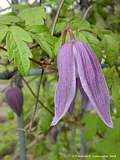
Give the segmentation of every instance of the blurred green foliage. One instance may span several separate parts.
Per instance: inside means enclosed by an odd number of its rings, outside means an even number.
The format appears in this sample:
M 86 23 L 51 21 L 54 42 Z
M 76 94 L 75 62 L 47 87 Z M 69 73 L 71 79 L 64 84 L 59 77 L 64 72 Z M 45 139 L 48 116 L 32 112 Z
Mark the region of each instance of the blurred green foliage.
M 100 63 L 106 66 L 103 70 L 111 95 L 111 111 L 114 124 L 114 129 L 109 129 L 103 124 L 94 111 L 90 112 L 84 110 L 84 115 L 82 119 L 80 119 L 80 95 L 77 99 L 73 113 L 65 116 L 58 126 L 58 133 L 56 143 L 53 144 L 52 139 L 56 138 L 49 132 L 51 120 L 53 116 L 41 105 L 39 104 L 31 133 L 29 130 L 29 126 L 35 105 L 35 99 L 23 82 L 24 104 L 24 114 L 27 144 L 27 150 L 28 160 L 32 157 L 33 160 L 74 160 L 79 159 L 80 147 L 80 133 L 83 132 L 86 145 L 86 155 L 107 155 L 108 157 L 101 157 L 85 158 L 88 160 L 93 159 L 108 160 L 112 159 L 109 155 L 115 155 L 117 160 L 119 160 L 120 154 L 120 0 L 97 0 L 91 1 L 87 8 L 92 7 L 87 11 L 83 13 L 84 7 L 78 2 L 80 1 L 65 0 L 55 28 L 54 35 L 51 35 L 51 29 L 56 12 L 60 1 L 58 0 L 43 0 L 42 5 L 38 4 L 34 6 L 17 4 L 11 6 L 15 12 L 11 12 L 4 15 L 0 15 L 0 58 L 4 60 L 4 56 L 6 55 L 7 59 L 14 60 L 9 64 L 2 66 L 3 70 L 7 70 L 17 67 L 23 76 L 28 74 L 29 69 L 37 69 L 41 66 L 32 63 L 29 59 L 30 56 L 39 61 L 46 59 L 52 61 L 52 68 L 56 68 L 56 60 L 62 41 L 62 37 L 61 35 L 67 25 L 71 26 L 75 34 L 75 38 L 87 43 L 92 47 L 98 58 Z M 0 160 L 12 160 L 14 156 L 18 157 L 18 149 L 16 119 L 12 112 L 7 113 L 7 119 L 4 123 L 0 122 Z M 54 110 L 54 95 L 57 82 L 57 74 L 53 73 L 47 75 L 43 75 L 40 91 L 39 99 L 53 112 Z M 35 93 L 37 93 L 38 81 L 38 76 L 25 78 Z M 3 54 L 2 47 L 7 48 L 7 53 Z M 48 6 L 50 9 L 50 14 L 48 11 Z M 68 35 L 66 40 L 69 39 Z

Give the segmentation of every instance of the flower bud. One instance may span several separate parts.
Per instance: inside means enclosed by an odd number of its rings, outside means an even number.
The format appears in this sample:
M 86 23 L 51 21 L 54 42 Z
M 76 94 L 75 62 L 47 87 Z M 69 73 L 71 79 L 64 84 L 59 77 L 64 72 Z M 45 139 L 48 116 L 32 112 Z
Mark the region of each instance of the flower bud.
M 6 91 L 6 100 L 8 104 L 15 113 L 19 116 L 21 115 L 23 103 L 23 95 L 21 91 L 18 87 L 14 87 L 9 89 Z
M 51 143 L 54 143 L 52 144 L 56 143 L 57 140 L 58 130 L 57 126 L 53 126 L 49 132 L 49 136 L 51 141 Z

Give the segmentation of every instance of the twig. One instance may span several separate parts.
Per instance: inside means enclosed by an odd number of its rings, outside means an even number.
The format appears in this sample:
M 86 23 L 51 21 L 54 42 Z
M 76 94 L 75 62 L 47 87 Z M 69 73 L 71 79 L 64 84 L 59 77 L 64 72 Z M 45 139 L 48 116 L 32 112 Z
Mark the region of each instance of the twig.
M 40 45 L 36 43 L 33 43 L 30 47 L 30 49 L 34 49 L 35 48 L 40 47 Z
M 10 0 L 7 0 L 8 4 L 10 5 L 12 4 L 8 1 Z
M 30 46 L 28 47 L 31 49 L 35 49 L 33 48 L 39 47 L 39 44 L 35 43 L 34 43 Z M 1 46 L 0 45 L 0 49 L 1 49 L 7 52 L 7 49 L 5 47 Z
M 12 8 L 10 7 L 12 6 L 5 8 L 0 10 L 0 13 L 5 11 Z
M 60 13 L 60 11 L 64 3 L 64 0 L 61 0 L 58 8 L 57 11 L 56 15 L 54 19 L 51 31 L 51 35 L 53 35 L 57 21 Z
M 0 49 L 2 49 L 2 50 L 7 52 L 7 49 L 1 46 L 0 45 Z
M 8 80 L 13 77 L 16 73 L 17 70 L 16 69 L 10 72 L 11 71 L 5 71 L 1 73 L 0 74 L 0 79 L 7 80 Z
M 22 76 L 23 80 L 30 91 L 32 95 L 36 98 L 37 98 L 36 94 L 35 94 L 25 79 L 24 79 Z M 43 108 L 47 110 L 50 114 L 54 115 L 54 113 L 50 110 L 38 99 L 38 101 Z
M 94 5 L 92 5 L 88 7 L 84 14 L 82 19 L 84 19 L 85 20 L 90 10 L 93 6 Z
M 20 75 L 20 72 L 16 69 L 12 70 L 14 71 L 10 71 L 8 70 L 0 73 L 0 79 L 5 80 L 9 80 L 10 79 L 15 75 Z M 42 69 L 31 69 L 28 74 L 27 76 L 38 76 L 42 74 Z M 50 71 L 46 70 L 45 69 L 44 74 L 51 74 L 55 72 L 56 71 Z M 1 62 L 0 64 L 1 66 Z
M 44 71 L 42 68 L 42 72 L 39 80 L 39 83 L 37 91 L 37 95 L 35 105 L 35 107 L 33 112 L 31 121 L 30 126 L 30 131 L 31 131 L 34 120 L 35 116 L 38 106 L 38 102 L 39 98 L 40 88 L 41 84 Z

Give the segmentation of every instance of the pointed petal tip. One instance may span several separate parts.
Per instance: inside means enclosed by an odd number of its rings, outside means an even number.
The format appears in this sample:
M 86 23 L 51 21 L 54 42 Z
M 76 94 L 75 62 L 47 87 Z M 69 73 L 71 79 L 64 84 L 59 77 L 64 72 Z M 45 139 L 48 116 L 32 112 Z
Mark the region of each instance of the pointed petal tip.
M 112 120 L 108 126 L 110 128 L 114 128 L 114 127 Z
M 60 119 L 57 119 L 55 116 L 52 121 L 50 126 L 54 126 L 58 124 L 56 123 L 58 123 Z
M 114 126 L 111 118 L 109 122 L 104 121 L 104 123 L 105 123 L 107 127 L 112 128 L 114 128 Z
M 54 126 L 57 125 L 57 122 L 53 121 L 52 122 L 50 126 Z

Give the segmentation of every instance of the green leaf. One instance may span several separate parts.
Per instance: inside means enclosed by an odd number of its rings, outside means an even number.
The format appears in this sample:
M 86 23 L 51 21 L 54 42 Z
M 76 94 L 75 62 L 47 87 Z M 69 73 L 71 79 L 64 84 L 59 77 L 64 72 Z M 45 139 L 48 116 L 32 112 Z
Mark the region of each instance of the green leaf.
M 65 19 L 61 18 L 56 25 L 55 30 L 57 32 L 62 32 L 64 29 L 65 31 L 65 29 L 68 23 L 68 25 L 70 25 L 73 30 L 77 30 L 80 29 L 81 30 L 86 29 L 90 29 L 90 24 L 85 20 L 83 20 L 79 17 L 81 16 L 76 16 L 71 19 L 71 17 L 67 18 L 63 18 Z
M 33 57 L 32 56 L 31 52 L 29 48 L 25 42 L 31 42 L 32 39 L 31 38 L 28 33 L 19 27 L 17 27 L 13 26 L 15 27 L 10 27 L 9 31 L 7 35 L 6 41 L 9 57 L 12 59 L 14 59 L 14 62 L 17 66 L 20 71 L 23 75 L 27 75 L 28 72 L 30 67 L 30 62 L 29 57 Z
M 107 81 L 107 83 L 109 87 L 111 90 L 112 97 L 113 103 L 114 106 L 117 112 L 116 113 L 116 117 L 120 117 L 120 79 L 118 74 L 115 68 L 116 67 L 111 67 L 113 68 L 108 68 L 104 69 L 104 74 Z
M 54 47 L 54 54 L 57 55 L 58 55 L 58 53 L 62 43 L 62 37 L 61 37 L 57 39 Z
M 120 119 L 116 119 L 115 121 L 114 119 L 114 129 L 109 129 L 108 127 L 107 132 L 105 135 L 105 139 L 101 139 L 98 144 L 98 141 L 95 146 L 96 150 L 101 154 L 105 154 L 107 155 L 111 154 L 112 155 L 116 155 L 118 158 L 120 155 L 119 149 L 120 147 L 120 129 L 119 125 L 120 123 Z
M 48 32 L 48 28 L 44 25 L 34 25 L 32 26 L 27 26 L 26 29 L 33 33 L 38 33 L 36 34 L 44 32 Z
M 39 34 L 35 36 L 36 41 L 40 44 L 40 46 L 50 57 L 54 55 L 54 51 L 53 51 L 56 38 L 55 38 L 52 36 L 51 35 L 49 32 L 42 32 L 44 33 L 39 33 Z
M 57 143 L 51 146 L 51 152 L 49 153 L 48 160 L 61 160 L 59 152 L 60 152 L 60 145 L 61 144 Z
M 112 87 L 115 81 L 116 83 L 116 80 L 119 81 L 118 74 L 116 71 L 115 67 L 111 67 L 113 68 L 107 68 L 103 69 L 105 77 L 106 80 L 109 87 L 109 88 L 113 88 Z
M 0 44 L 6 35 L 8 31 L 8 27 L 4 25 L 0 26 Z
M 83 119 L 84 120 L 82 120 L 85 125 L 85 130 L 84 135 L 85 133 L 85 138 L 88 140 L 92 139 L 96 134 L 96 124 L 97 124 L 96 120 L 96 116 L 94 113 L 93 116 L 89 113 L 85 115 Z M 92 124 L 92 129 L 91 127 Z
M 52 115 L 48 112 L 45 110 L 41 109 L 40 116 L 38 117 L 40 117 L 38 130 L 44 132 L 44 133 L 47 132 L 50 127 L 50 126 L 52 119 Z
M 120 117 L 120 79 L 119 78 L 115 79 L 115 80 L 112 86 L 112 97 L 114 105 L 117 111 L 116 116 L 119 117 Z
M 24 41 L 30 43 L 32 42 L 32 39 L 29 33 L 23 29 L 17 26 L 13 26 L 9 28 L 9 30 L 13 35 L 16 39 Z
M 66 26 L 66 22 L 64 21 L 59 22 L 57 23 L 55 28 L 55 32 L 63 32 L 61 31 L 65 30 Z
M 23 10 L 19 13 L 19 17 L 20 17 L 24 20 L 26 25 L 31 25 L 29 26 L 36 25 L 43 25 L 44 24 L 44 20 L 46 17 L 45 11 L 43 7 L 35 7 L 33 8 L 28 8 Z
M 90 25 L 89 22 L 88 22 L 85 20 L 80 19 L 80 17 L 75 17 L 77 18 L 72 18 L 74 19 L 70 22 L 73 29 L 78 29 L 82 30 L 86 29 L 90 29 Z
M 0 17 L 0 25 L 4 25 L 4 24 L 8 25 L 16 23 L 20 21 L 20 20 L 17 16 L 11 15 L 3 15 L 1 16 Z
M 106 57 L 106 61 L 109 65 L 113 66 L 112 65 L 116 64 L 118 56 L 119 50 L 119 46 L 118 41 L 113 37 L 115 36 L 109 35 L 104 35 L 103 41 L 103 45 L 105 50 Z
M 101 61 L 102 57 L 102 46 L 100 42 L 97 38 L 98 37 L 96 37 L 91 33 L 83 31 L 84 32 L 80 32 L 79 36 L 81 41 L 82 41 L 89 44 L 92 48 L 93 50 L 96 54 L 99 60 Z

